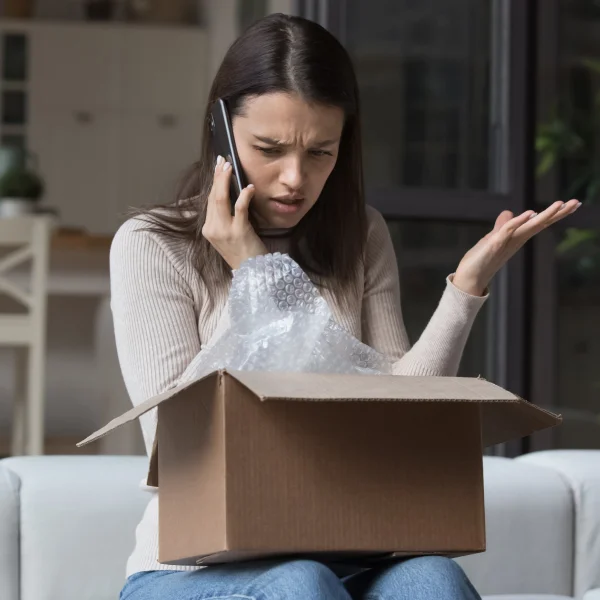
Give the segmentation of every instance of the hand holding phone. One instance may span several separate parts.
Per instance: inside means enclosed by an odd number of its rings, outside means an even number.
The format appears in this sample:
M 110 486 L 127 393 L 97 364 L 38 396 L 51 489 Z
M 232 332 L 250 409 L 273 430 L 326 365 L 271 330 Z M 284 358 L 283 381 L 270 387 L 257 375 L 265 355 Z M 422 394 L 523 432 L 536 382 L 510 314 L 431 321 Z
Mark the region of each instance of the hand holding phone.
M 245 260 L 267 253 L 267 249 L 249 221 L 249 206 L 254 193 L 254 187 L 250 184 L 242 190 L 235 204 L 233 216 L 231 212 L 230 191 L 233 177 L 231 164 L 219 156 L 215 169 L 213 184 L 207 200 L 207 210 L 206 219 L 202 229 L 202 234 L 220 254 L 232 269 L 238 269 Z
M 242 191 L 248 184 L 240 162 L 235 143 L 232 124 L 226 102 L 220 98 L 215 101 L 209 114 L 212 146 L 215 160 L 218 156 L 222 156 L 231 165 L 232 171 L 230 190 L 230 201 L 231 215 L 235 212 L 235 204 Z

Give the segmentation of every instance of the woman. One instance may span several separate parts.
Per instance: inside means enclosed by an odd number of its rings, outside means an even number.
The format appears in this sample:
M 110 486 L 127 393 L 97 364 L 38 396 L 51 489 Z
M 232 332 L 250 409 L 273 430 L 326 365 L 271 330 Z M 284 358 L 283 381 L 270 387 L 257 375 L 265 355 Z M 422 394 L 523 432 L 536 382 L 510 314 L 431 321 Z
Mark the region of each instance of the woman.
M 389 234 L 381 215 L 364 205 L 363 192 L 358 94 L 355 76 L 347 51 L 325 30 L 311 21 L 275 14 L 256 23 L 231 46 L 214 81 L 208 105 L 220 97 L 228 102 L 241 163 L 251 184 L 241 192 L 232 217 L 229 202 L 231 165 L 211 154 L 208 117 L 205 124 L 202 158 L 193 168 L 175 204 L 149 210 L 124 224 L 116 235 L 111 252 L 112 305 L 121 367 L 134 405 L 193 376 L 206 347 L 228 327 L 227 296 L 233 271 L 250 257 L 273 252 L 289 253 L 320 288 L 338 323 L 350 333 L 394 361 L 394 373 L 405 375 L 455 375 L 474 318 L 487 297 L 485 288 L 499 268 L 535 233 L 575 211 L 579 202 L 556 203 L 537 216 L 531 210 L 515 217 L 508 211 L 499 216 L 493 230 L 465 255 L 447 284 L 439 306 L 419 341 L 410 349 L 401 314 L 397 266 Z M 155 493 L 137 530 L 136 547 L 128 563 L 128 580 L 121 594 L 122 600 L 238 598 L 271 599 L 472 599 L 479 597 L 455 561 L 438 557 L 420 557 L 342 577 L 322 563 L 305 560 L 282 560 L 203 568 L 179 567 L 158 564 L 158 498 Z M 152 447 L 156 426 L 156 414 L 142 416 L 142 427 L 148 452 Z

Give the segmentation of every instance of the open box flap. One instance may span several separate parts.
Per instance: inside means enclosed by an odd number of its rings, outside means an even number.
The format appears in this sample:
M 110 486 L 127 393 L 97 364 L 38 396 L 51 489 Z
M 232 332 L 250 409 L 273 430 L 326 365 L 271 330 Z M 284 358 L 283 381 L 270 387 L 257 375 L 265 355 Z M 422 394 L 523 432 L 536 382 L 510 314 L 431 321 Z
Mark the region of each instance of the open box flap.
M 486 447 L 525 437 L 539 431 L 557 426 L 562 422 L 562 417 L 519 398 L 518 402 L 500 402 L 494 401 L 482 402 L 481 406 L 482 416 L 482 444 Z
M 175 397 L 185 390 L 209 378 L 218 376 L 218 372 L 214 372 L 200 379 L 191 381 L 176 387 L 170 389 L 147 400 L 112 420 L 106 425 L 89 436 L 77 444 L 77 448 L 93 442 L 101 438 L 125 424 L 137 419 L 160 404 L 170 399 Z
M 518 401 L 519 397 L 482 378 L 383 375 L 355 375 L 312 373 L 292 373 L 249 371 L 228 371 L 228 374 L 244 385 L 263 401 L 274 400 L 393 400 L 428 401 L 448 400 L 463 401 L 485 401 L 489 400 Z
M 121 426 L 138 418 L 160 404 L 175 397 L 185 390 L 211 377 L 229 375 L 241 383 L 261 400 L 366 400 L 427 401 L 520 401 L 517 396 L 492 383 L 480 378 L 373 375 L 357 375 L 247 371 L 223 371 L 213 372 L 203 378 L 182 384 L 149 399 L 120 415 L 76 445 L 81 447 L 99 439 Z

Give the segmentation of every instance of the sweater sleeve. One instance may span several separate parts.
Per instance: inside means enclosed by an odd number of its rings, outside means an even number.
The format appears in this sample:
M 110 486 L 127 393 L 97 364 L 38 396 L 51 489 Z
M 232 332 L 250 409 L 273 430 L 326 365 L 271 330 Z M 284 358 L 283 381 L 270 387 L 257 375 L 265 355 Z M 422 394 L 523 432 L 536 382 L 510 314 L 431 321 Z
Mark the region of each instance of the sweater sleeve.
M 405 328 L 401 310 L 399 278 L 396 257 L 388 228 L 382 216 L 373 209 L 369 209 L 370 222 L 365 261 L 365 282 L 362 311 L 363 341 L 394 361 L 393 372 L 397 375 L 453 376 L 457 373 L 466 342 L 476 316 L 489 295 L 478 297 L 463 292 L 452 284 L 452 274 L 446 279 L 446 287 L 437 308 L 418 341 L 411 348 Z
M 124 224 L 114 237 L 110 252 L 111 302 L 118 356 L 127 390 L 134 405 L 175 386 L 193 376 L 197 364 L 202 358 L 201 342 L 198 331 L 198 319 L 190 285 L 156 234 L 144 230 L 139 221 L 134 219 Z M 220 321 L 215 336 L 222 327 Z

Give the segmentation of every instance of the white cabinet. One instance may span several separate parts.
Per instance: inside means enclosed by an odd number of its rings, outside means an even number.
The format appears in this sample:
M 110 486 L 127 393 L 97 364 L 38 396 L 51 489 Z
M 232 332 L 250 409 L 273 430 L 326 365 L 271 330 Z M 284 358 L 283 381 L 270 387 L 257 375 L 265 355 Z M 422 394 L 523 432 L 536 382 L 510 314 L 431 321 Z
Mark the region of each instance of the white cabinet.
M 150 27 L 130 30 L 124 40 L 122 71 L 122 151 L 126 158 L 123 163 L 121 196 L 119 200 L 119 210 L 123 212 L 134 206 L 168 202 L 173 200 L 183 173 L 200 155 L 201 129 L 207 93 L 206 88 L 207 67 L 205 38 L 192 29 L 180 29 L 175 36 L 171 29 Z
M 201 126 L 203 115 L 199 112 L 170 112 L 158 113 L 147 110 L 126 114 L 121 127 L 122 151 L 126 158 L 123 162 L 121 193 L 119 211 L 124 212 L 130 207 L 173 201 L 182 175 L 193 162 L 197 160 L 200 154 Z
M 193 29 L 181 29 L 174 32 L 168 28 L 141 27 L 128 29 L 123 37 L 122 66 L 121 74 L 122 78 L 123 106 L 127 109 L 148 109 L 160 113 L 174 111 L 192 111 L 202 109 L 206 93 L 207 63 L 205 38 Z
M 26 134 L 28 147 L 38 155 L 41 174 L 45 177 L 47 191 L 45 203 L 59 210 L 61 223 L 65 226 L 84 228 L 94 233 L 113 233 L 129 207 L 173 200 L 180 173 L 199 157 L 202 124 L 207 92 L 206 36 L 201 28 L 145 27 L 117 24 L 39 23 L 0 25 L 0 34 L 5 28 L 16 29 L 27 35 L 29 48 L 29 72 L 27 86 L 29 113 Z
M 41 170 L 46 182 L 46 204 L 59 209 L 61 225 L 83 227 L 94 233 L 105 233 L 114 231 L 118 223 L 116 216 L 119 191 L 120 158 L 118 153 L 120 133 L 118 114 L 113 111 L 101 110 L 79 111 L 75 109 L 62 107 L 47 109 L 43 111 L 32 111 L 29 131 L 30 145 L 39 156 Z
M 111 108 L 116 109 L 121 105 L 120 74 L 122 55 L 123 30 L 119 28 L 75 25 L 76 24 L 49 24 L 32 27 L 29 34 L 29 89 L 31 101 L 35 108 L 68 107 L 73 110 L 86 111 Z

